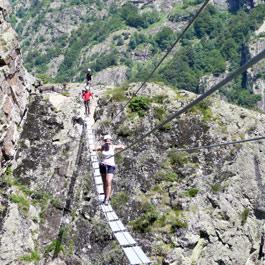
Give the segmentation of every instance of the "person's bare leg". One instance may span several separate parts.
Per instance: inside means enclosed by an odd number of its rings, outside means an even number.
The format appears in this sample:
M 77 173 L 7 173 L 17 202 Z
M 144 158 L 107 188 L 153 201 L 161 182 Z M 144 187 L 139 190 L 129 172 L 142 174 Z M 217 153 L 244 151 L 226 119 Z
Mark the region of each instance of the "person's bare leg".
M 107 188 L 106 181 L 106 174 L 104 174 L 102 173 L 101 175 L 103 183 L 103 189 L 105 197 L 104 200 L 106 200 L 106 191 L 107 193 L 106 188 Z
M 109 201 L 112 191 L 112 184 L 113 174 L 111 173 L 109 174 L 107 174 L 106 177 L 106 190 L 105 197 L 106 201 Z

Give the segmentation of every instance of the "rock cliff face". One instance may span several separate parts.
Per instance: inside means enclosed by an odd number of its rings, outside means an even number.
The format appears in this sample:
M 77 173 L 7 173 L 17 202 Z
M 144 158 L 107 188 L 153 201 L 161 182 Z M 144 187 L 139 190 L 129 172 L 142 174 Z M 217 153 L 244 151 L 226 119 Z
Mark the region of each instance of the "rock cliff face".
M 231 11 L 237 11 L 242 7 L 250 9 L 258 5 L 263 3 L 262 0 L 229 0 L 227 1 L 228 7 Z M 217 1 L 216 0 L 217 4 L 219 1 Z M 223 2 L 222 0 L 219 2 Z
M 118 173 L 115 182 L 115 193 L 113 197 L 113 205 L 118 213 L 134 232 L 135 237 L 139 240 L 154 261 L 162 265 L 191 264 L 207 265 L 218 264 L 234 265 L 239 264 L 263 264 L 264 252 L 264 203 L 263 196 L 265 151 L 263 142 L 258 142 L 191 152 L 178 151 L 179 148 L 211 144 L 254 137 L 258 135 L 264 135 L 264 127 L 265 115 L 228 104 L 215 98 L 211 98 L 194 109 L 150 136 L 136 147 L 117 157 Z M 195 96 L 186 92 L 176 92 L 168 88 L 149 83 L 142 93 L 143 98 L 139 97 L 130 105 L 126 112 L 113 120 L 113 118 L 121 106 L 121 92 L 114 91 L 109 92 L 112 96 L 101 102 L 102 106 L 99 110 L 99 116 L 97 133 L 100 135 L 107 132 L 113 134 L 115 141 L 121 141 L 126 144 L 138 139 L 169 114 L 191 100 Z M 130 87 L 128 91 L 132 92 L 134 87 Z M 124 90 L 124 97 L 129 93 Z
M 194 152 L 178 152 L 178 148 L 242 139 L 264 134 L 264 114 L 251 111 L 211 98 L 177 120 L 162 128 L 140 145 L 117 157 L 118 171 L 115 179 L 112 205 L 154 262 L 165 265 L 187 264 L 210 265 L 218 264 L 233 265 L 237 264 L 260 265 L 264 263 L 264 231 L 265 207 L 264 203 L 265 149 L 263 142 L 258 142 Z M 27 263 L 45 265 L 86 265 L 124 265 L 128 263 L 100 213 L 93 183 L 90 176 L 86 134 L 84 128 L 84 116 L 80 98 L 81 85 L 75 84 L 63 86 L 52 85 L 39 88 L 40 93 L 29 96 L 38 84 L 23 68 L 19 46 L 14 32 L 5 20 L 9 7 L 6 2 L 0 0 L 0 148 L 1 173 L 0 186 L 0 265 L 14 265 Z M 98 121 L 96 131 L 99 142 L 103 133 L 111 133 L 117 141 L 127 144 L 139 138 L 168 115 L 192 99 L 195 95 L 183 91 L 179 92 L 158 84 L 147 84 L 145 89 L 121 116 L 113 118 L 129 95 L 138 87 L 118 88 L 108 91 L 100 99 L 95 117 Z M 115 74 L 116 86 L 126 78 L 125 67 L 121 73 L 115 70 L 103 72 L 103 79 L 99 75 L 97 81 L 109 86 Z M 249 75 L 254 79 L 263 80 L 255 67 Z M 254 54 L 264 45 L 263 40 L 252 45 Z M 60 3 L 54 2 L 50 7 L 59 8 Z M 148 4 L 153 1 L 138 1 L 137 4 Z M 166 3 L 170 7 L 171 1 L 156 1 Z M 26 1 L 26 6 L 31 5 L 30 1 Z
M 11 28 L 10 24 L 6 22 L 7 13 L 10 11 L 10 7 L 7 1 L 0 1 L 0 164 L 0 173 L 7 162 L 14 157 L 16 145 L 19 134 L 19 126 L 20 126 L 27 106 L 29 93 L 34 90 L 33 86 L 34 80 L 25 70 L 22 64 L 22 60 L 20 52 L 20 49 L 15 31 Z
M 102 218 L 90 176 L 90 162 L 88 158 L 87 141 L 84 126 L 84 116 L 80 98 L 81 85 L 76 84 L 64 86 L 64 90 L 54 85 L 40 87 L 42 94 L 32 95 L 22 128 L 15 158 L 15 163 L 6 170 L 0 180 L 0 264 L 6 265 L 10 264 L 14 265 L 27 263 L 44 265 L 51 264 L 91 264 L 95 265 L 106 264 L 127 264 L 125 257 L 113 238 L 110 230 Z
M 265 74 L 264 76 L 265 68 L 265 60 L 263 60 L 253 68 L 253 70 L 248 72 L 247 79 L 250 84 L 252 84 L 252 89 L 255 94 L 257 94 L 261 95 L 261 100 L 262 101 L 258 102 L 258 106 L 261 110 L 265 111 Z M 255 37 L 252 42 L 249 46 L 249 50 L 252 57 L 253 56 L 265 49 L 265 20 L 263 24 L 255 33 Z

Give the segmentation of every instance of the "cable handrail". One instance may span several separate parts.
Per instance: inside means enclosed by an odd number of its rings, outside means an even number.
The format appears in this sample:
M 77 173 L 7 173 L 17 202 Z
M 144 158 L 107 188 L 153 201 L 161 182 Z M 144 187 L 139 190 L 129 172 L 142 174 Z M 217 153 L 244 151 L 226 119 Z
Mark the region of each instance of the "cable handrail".
M 265 49 L 264 49 L 246 63 L 237 69 L 222 80 L 216 84 L 206 92 L 203 94 L 199 96 L 194 100 L 179 110 L 175 112 L 171 115 L 165 120 L 146 133 L 138 139 L 133 142 L 127 146 L 127 147 L 111 156 L 112 157 L 122 153 L 136 145 L 141 142 L 147 137 L 154 133 L 157 130 L 161 128 L 166 124 L 182 114 L 187 111 L 200 102 L 228 83 L 233 79 L 244 72 L 249 68 L 251 67 L 260 61 L 265 58 Z
M 163 57 L 162 57 L 158 63 L 147 77 L 140 86 L 133 94 L 119 112 L 114 116 L 113 120 L 115 120 L 117 116 L 118 116 L 123 112 L 126 107 L 137 94 L 144 86 L 153 75 L 155 72 L 160 66 L 166 58 L 171 52 L 174 48 L 176 46 L 187 31 L 192 25 L 196 20 L 207 5 L 210 1 L 211 0 L 206 0 L 203 4 L 199 9 L 197 13 L 196 13 L 188 24 L 185 28 L 177 38 L 175 42 L 172 45 L 167 51 Z
M 176 151 L 179 152 L 187 152 L 194 151 L 202 149 L 208 149 L 217 147 L 221 146 L 232 145 L 239 144 L 247 142 L 252 142 L 256 141 L 265 140 L 265 136 L 259 136 L 261 137 L 256 137 L 252 138 L 239 140 L 226 142 L 215 144 L 199 146 L 195 147 L 181 148 L 176 148 Z

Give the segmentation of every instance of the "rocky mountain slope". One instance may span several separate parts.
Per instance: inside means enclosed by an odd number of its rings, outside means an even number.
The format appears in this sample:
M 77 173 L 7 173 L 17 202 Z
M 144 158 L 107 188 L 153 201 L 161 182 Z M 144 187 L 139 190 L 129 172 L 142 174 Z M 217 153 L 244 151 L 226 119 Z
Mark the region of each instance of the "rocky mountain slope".
M 194 152 L 179 152 L 178 148 L 194 146 L 248 138 L 264 134 L 264 115 L 259 113 L 228 104 L 216 98 L 211 98 L 180 118 L 158 131 L 132 150 L 117 156 L 118 171 L 114 181 L 114 190 L 112 205 L 147 254 L 157 264 L 262 264 L 264 255 L 264 193 L 263 188 L 264 154 L 263 141 Z M 84 114 L 78 92 L 83 87 L 73 83 L 62 89 L 54 87 L 57 92 L 47 91 L 32 97 L 20 138 L 15 163 L 7 169 L 1 179 L 1 241 L 0 254 L 1 264 L 128 264 L 126 258 L 114 239 L 100 211 L 95 192 L 95 186 L 90 175 L 90 164 L 83 121 Z M 177 92 L 171 88 L 158 84 L 151 83 L 129 106 L 126 112 L 111 122 L 113 118 L 127 97 L 139 84 L 124 88 L 109 89 L 102 95 L 96 99 L 98 106 L 94 116 L 97 121 L 95 131 L 99 143 L 104 133 L 111 133 L 117 142 L 127 144 L 136 139 L 141 139 L 141 135 L 163 119 L 170 113 L 193 99 L 196 95 L 183 91 Z M 43 92 L 50 87 L 39 87 Z
M 134 232 L 135 237 L 139 240 L 156 264 L 249 264 L 264 264 L 264 242 L 264 153 L 263 142 L 259 142 L 211 149 L 204 149 L 194 152 L 177 151 L 180 148 L 191 147 L 249 138 L 264 134 L 264 114 L 248 110 L 226 103 L 214 97 L 194 107 L 190 112 L 156 132 L 131 150 L 118 156 L 118 173 L 115 182 L 115 192 L 112 202 L 118 213 Z M 115 140 L 127 144 L 138 139 L 169 114 L 192 99 L 194 95 L 183 91 L 177 92 L 167 87 L 149 83 L 145 90 L 130 103 L 127 111 L 113 120 L 127 94 L 131 93 L 138 85 L 123 89 L 110 90 L 105 99 L 101 99 L 96 117 L 98 126 L 97 133 L 99 140 L 102 134 L 109 132 L 114 136 Z
M 5 167 L 9 160 L 14 158 L 16 143 L 19 137 L 21 124 L 25 113 L 29 94 L 34 91 L 34 84 L 35 80 L 31 75 L 27 73 L 22 63 L 21 52 L 17 39 L 16 33 L 6 21 L 7 15 L 11 10 L 11 8 L 8 1 L 1 1 L 0 4 L 0 111 L 0 164 L 0 173 L 3 173 L 2 168 Z
M 91 67 L 97 76 L 95 81 L 108 84 L 113 82 L 112 74 L 123 77 L 118 82 L 141 80 L 149 73 L 198 9 L 203 1 L 199 0 L 188 0 L 172 1 L 166 0 L 144 1 L 89 1 L 85 0 L 65 2 L 38 1 L 36 2 L 13 0 L 12 4 L 14 11 L 10 19 L 20 36 L 27 68 L 47 82 L 83 81 L 86 68 Z M 249 0 L 235 1 L 214 0 L 185 36 L 176 50 L 176 54 L 170 58 L 153 78 L 178 88 L 196 92 L 200 92 L 208 87 L 207 82 L 211 83 L 230 70 L 235 68 L 246 61 L 253 52 L 249 50 L 255 43 L 264 48 L 263 32 L 259 31 L 265 16 L 264 2 L 259 0 L 255 1 Z M 246 106 L 255 106 L 260 97 L 251 95 L 254 91 L 259 96 L 264 89 L 263 84 L 262 68 L 257 68 L 258 72 L 255 76 L 244 75 L 226 91 L 225 96 L 231 101 Z
M 264 142 L 257 142 L 193 152 L 184 152 L 177 149 L 193 146 L 203 145 L 264 135 L 264 114 L 232 105 L 213 97 L 200 104 L 178 119 L 165 126 L 136 147 L 116 157 L 118 171 L 115 177 L 112 204 L 123 221 L 155 264 L 171 265 L 180 264 L 227 264 L 260 265 L 264 263 L 265 250 L 264 243 L 264 220 L 265 216 L 264 199 Z M 4 1 L 0 1 L 0 55 L 1 157 L 0 198 L 0 264 L 6 265 L 29 264 L 61 264 L 126 265 L 128 262 L 106 224 L 98 206 L 94 184 L 90 175 L 90 164 L 84 127 L 84 113 L 80 96 L 83 84 L 53 84 L 41 86 L 24 68 L 16 35 L 6 20 L 9 5 Z M 128 97 L 139 87 L 139 83 L 124 87 L 109 88 L 104 85 L 92 87 L 98 96 L 93 101 L 98 104 L 94 117 L 96 121 L 95 132 L 99 143 L 104 133 L 111 133 L 116 142 L 128 144 L 141 136 L 161 121 L 168 115 L 194 98 L 195 94 L 171 88 L 161 83 L 152 82 L 131 102 L 125 112 L 114 118 Z M 170 8 L 171 1 L 156 1 L 166 7 Z M 254 69 L 248 75 L 259 76 L 259 69 Z M 116 78 L 124 79 L 124 72 Z M 30 7 L 31 2 L 25 2 L 25 7 Z
M 55 92 L 44 92 L 43 96 L 39 95 L 34 97 L 28 107 L 28 114 L 21 135 L 17 154 L 15 159 L 16 163 L 6 171 L 1 180 L 1 195 L 5 203 L 2 210 L 0 259 L 2 264 L 126 264 L 125 258 L 113 238 L 110 230 L 102 218 L 90 176 L 90 164 L 88 160 L 87 141 L 82 118 L 84 115 L 80 106 L 79 93 L 77 92 L 80 88 L 76 85 L 68 88 L 63 94 Z

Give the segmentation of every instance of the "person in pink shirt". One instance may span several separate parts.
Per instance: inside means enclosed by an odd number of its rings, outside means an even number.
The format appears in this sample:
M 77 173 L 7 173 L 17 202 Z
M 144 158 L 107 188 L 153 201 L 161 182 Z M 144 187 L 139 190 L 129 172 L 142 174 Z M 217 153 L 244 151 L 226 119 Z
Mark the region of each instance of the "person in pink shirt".
M 82 93 L 82 97 L 84 102 L 85 108 L 85 114 L 88 115 L 90 114 L 90 110 L 89 105 L 91 98 L 93 98 L 93 93 L 87 89 L 85 89 Z

